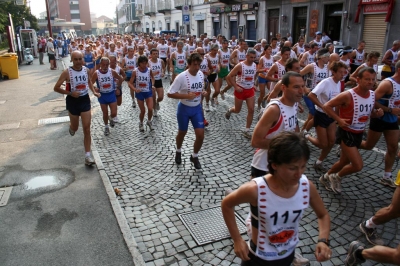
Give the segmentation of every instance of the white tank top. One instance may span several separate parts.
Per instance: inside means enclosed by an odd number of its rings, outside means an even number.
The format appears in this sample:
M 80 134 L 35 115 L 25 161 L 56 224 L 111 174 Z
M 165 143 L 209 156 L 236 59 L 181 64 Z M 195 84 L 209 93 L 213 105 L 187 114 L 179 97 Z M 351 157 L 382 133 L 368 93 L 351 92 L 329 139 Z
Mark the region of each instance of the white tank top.
M 70 80 L 70 88 L 71 92 L 79 91 L 81 96 L 87 95 L 89 90 L 89 84 L 88 86 L 89 79 L 87 69 L 86 67 L 82 66 L 82 69 L 79 71 L 74 70 L 71 66 L 68 69 Z
M 391 108 L 400 108 L 400 84 L 396 82 L 393 78 L 387 78 L 386 80 L 392 81 L 391 82 L 393 86 L 393 92 L 390 98 L 389 97 L 388 107 Z
M 309 83 L 309 88 L 314 89 L 317 84 L 323 80 L 329 77 L 328 72 L 328 68 L 326 63 L 322 69 L 314 62 L 315 63 L 312 63 L 314 69 L 314 73 L 312 76 L 312 78 Z
M 175 46 L 176 47 L 170 46 L 169 47 L 169 54 L 171 54 L 176 51 L 177 51 L 177 47 Z
M 159 44 L 157 47 L 157 48 L 159 52 L 159 57 L 162 58 L 166 58 L 167 56 L 168 45 L 164 44 L 164 45 Z
M 270 128 L 265 137 L 265 139 L 270 139 L 274 137 L 284 131 L 289 131 L 294 132 L 296 128 L 297 124 L 297 114 L 298 102 L 293 106 L 289 106 L 285 105 L 278 99 L 274 99 L 270 101 L 270 102 L 264 110 L 263 113 L 264 114 L 268 107 L 272 105 L 277 105 L 280 110 L 280 116 L 277 122 L 274 126 Z M 268 171 L 268 149 L 257 149 L 253 157 L 252 161 L 251 166 L 263 171 Z M 281 114 L 285 114 L 284 116 Z
M 283 198 L 277 195 L 271 190 L 266 182 L 264 177 L 260 177 L 253 179 L 256 183 L 258 188 L 258 213 L 259 225 L 257 241 L 256 257 L 269 261 L 282 259 L 287 257 L 293 253 L 299 240 L 298 233 L 298 227 L 304 211 L 309 206 L 310 196 L 310 189 L 309 182 L 306 176 L 302 175 L 299 181 L 297 192 L 291 198 Z
M 237 53 L 237 57 L 239 62 L 241 62 L 245 60 L 246 58 L 246 51 L 241 52 L 238 48 Z
M 127 57 L 129 56 L 125 56 L 125 64 L 127 69 L 126 73 L 127 73 L 131 74 L 135 68 L 136 66 L 136 57 L 130 58 Z
M 260 60 L 262 59 L 263 69 L 264 67 L 265 71 L 261 73 L 259 73 L 259 76 L 265 79 L 269 70 L 272 66 L 274 63 L 274 59 L 273 61 L 272 55 L 268 60 L 264 55 Z
M 175 53 L 176 57 L 175 66 L 176 67 L 180 69 L 185 69 L 186 65 L 186 52 L 179 53 L 177 50 Z
M 97 74 L 97 82 L 99 87 L 100 93 L 109 93 L 115 90 L 114 83 L 114 79 L 112 74 L 112 70 L 110 67 L 106 73 L 101 73 L 100 70 L 96 70 Z
M 196 76 L 189 75 L 187 70 L 181 74 L 185 75 L 185 79 L 187 84 L 187 91 L 180 92 L 183 93 L 188 93 L 192 92 L 196 94 L 195 98 L 191 100 L 187 99 L 180 99 L 181 103 L 192 107 L 197 106 L 202 103 L 201 102 L 201 95 L 203 90 L 204 84 L 204 76 L 202 72 L 200 71 L 197 72 Z
M 348 68 L 350 65 L 350 59 L 348 59 L 345 61 L 344 61 L 341 59 L 340 58 L 340 62 L 344 63 Z M 342 80 L 343 82 L 345 80 L 349 73 L 347 69 L 346 70 L 346 74 Z
M 323 43 L 321 39 L 319 42 L 316 40 L 312 41 L 318 45 L 318 48 L 322 48 Z
M 307 56 L 308 64 L 314 63 L 315 61 L 315 54 L 312 54 L 308 52 L 307 51 L 308 55 Z
M 157 58 L 157 62 L 155 63 L 150 60 L 148 61 L 150 69 L 151 69 L 155 80 L 159 80 L 161 79 L 162 65 L 161 59 Z
M 378 65 L 376 64 L 374 64 L 372 68 L 374 69 L 377 74 L 378 72 Z M 366 67 L 370 67 L 366 64 L 368 63 L 363 63 L 362 66 Z
M 351 93 L 353 101 L 353 116 L 351 126 L 347 127 L 353 131 L 359 132 L 363 132 L 369 119 L 369 117 L 374 107 L 375 101 L 375 94 L 374 92 L 370 90 L 370 94 L 368 98 L 364 98 L 360 96 L 352 89 L 351 89 L 347 91 Z
M 112 55 L 116 57 L 118 60 L 118 52 L 117 51 L 113 51 L 112 53 L 112 51 L 108 51 L 108 55 L 107 53 L 108 56 Z
M 207 74 L 206 74 L 209 70 L 208 66 L 208 62 L 207 58 L 204 58 L 201 63 L 200 66 L 200 71 L 205 75 L 203 76 L 207 76 Z
M 277 46 L 276 48 L 272 48 L 272 55 L 271 53 L 272 56 L 276 55 L 279 51 L 279 47 Z
M 241 62 L 241 70 L 236 77 L 236 81 L 237 85 L 244 89 L 252 89 L 254 86 L 254 79 L 256 71 L 256 64 L 254 63 L 253 62 L 251 66 L 247 66 L 245 63 Z M 239 74 L 240 72 L 240 76 Z
M 227 67 L 228 67 L 229 70 L 229 61 L 231 53 L 231 52 L 228 48 L 227 52 L 225 52 L 222 50 L 219 51 L 220 55 L 220 61 L 222 66 Z
M 286 73 L 285 66 L 280 63 L 278 61 L 274 63 L 276 64 L 278 68 L 278 72 L 277 74 L 279 79 L 281 79 L 284 74 Z
M 305 52 L 305 49 L 303 45 L 303 47 L 297 46 L 297 55 L 299 55 Z
M 122 68 L 118 65 L 117 64 L 114 70 L 120 75 L 121 69 Z M 115 79 L 114 77 L 114 85 L 117 90 L 118 87 L 118 79 Z
M 355 49 L 356 55 L 354 60 L 354 64 L 357 65 L 361 65 L 364 61 L 364 57 L 365 51 L 364 49 L 362 53 L 359 53 L 357 49 Z
M 208 45 L 203 45 L 203 48 L 206 54 L 207 53 L 210 51 L 210 44 L 206 44 Z
M 189 53 L 194 53 L 192 52 L 196 49 L 196 45 L 194 42 L 193 45 L 188 44 Z
M 218 54 L 214 57 L 213 57 L 209 54 L 208 54 L 204 57 L 211 61 L 210 62 L 212 67 L 212 73 L 216 73 L 217 71 L 219 61 Z
M 135 70 L 136 74 L 136 89 L 138 89 L 142 92 L 149 92 L 151 88 L 151 84 L 150 69 L 148 68 L 146 68 L 146 72 L 141 72 L 138 68 Z

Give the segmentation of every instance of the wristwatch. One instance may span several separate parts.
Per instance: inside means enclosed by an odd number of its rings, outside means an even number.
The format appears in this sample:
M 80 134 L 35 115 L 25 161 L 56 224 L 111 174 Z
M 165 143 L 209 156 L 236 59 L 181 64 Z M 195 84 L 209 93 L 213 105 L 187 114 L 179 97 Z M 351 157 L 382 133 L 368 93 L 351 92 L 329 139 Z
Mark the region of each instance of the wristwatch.
M 325 243 L 329 248 L 329 245 L 330 241 L 329 240 L 325 238 L 321 238 L 320 240 L 319 238 L 317 242 L 319 242 L 317 243 L 321 242 Z
M 392 113 L 392 108 L 388 108 L 388 113 Z

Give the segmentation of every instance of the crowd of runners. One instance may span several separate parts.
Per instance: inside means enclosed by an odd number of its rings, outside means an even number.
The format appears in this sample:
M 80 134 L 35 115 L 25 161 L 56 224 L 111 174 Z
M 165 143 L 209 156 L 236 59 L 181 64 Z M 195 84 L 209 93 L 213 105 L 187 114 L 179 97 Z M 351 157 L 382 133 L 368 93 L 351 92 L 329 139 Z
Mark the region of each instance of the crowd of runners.
M 262 263 L 266 261 L 279 261 L 280 265 L 302 265 L 308 261 L 294 253 L 297 237 L 288 236 L 290 247 L 283 250 L 281 244 L 273 244 L 260 238 L 264 231 L 257 226 L 266 219 L 275 225 L 267 230 L 278 230 L 277 217 L 260 215 L 260 192 L 265 183 L 273 186 L 268 191 L 287 198 L 293 196 L 310 197 L 310 204 L 317 214 L 320 226 L 320 237 L 316 250 L 317 261 L 329 260 L 331 253 L 329 246 L 329 217 L 312 182 L 302 175 L 305 169 L 303 160 L 308 160 L 307 148 L 301 148 L 299 156 L 280 158 L 287 155 L 276 150 L 287 139 L 291 139 L 291 145 L 301 145 L 304 140 L 320 149 L 320 155 L 313 165 L 315 171 L 321 174 L 319 181 L 328 192 L 339 194 L 343 191 L 341 185 L 346 176 L 359 172 L 363 167 L 363 161 L 358 149 L 373 149 L 383 133 L 386 143 L 385 162 L 380 179 L 381 184 L 397 189 L 394 198 L 400 192 L 392 176 L 393 166 L 398 154 L 400 102 L 400 41 L 395 41 L 392 46 L 382 57 L 381 81 L 377 79 L 379 52 L 365 50 L 365 41 L 360 41 L 356 50 L 348 45 L 335 54 L 333 45 L 317 31 L 315 39 L 306 43 L 302 36 L 295 44 L 279 35 L 268 41 L 261 39 L 250 49 L 245 40 L 220 36 L 208 37 L 206 33 L 199 36 L 148 35 L 144 34 L 130 35 L 111 34 L 103 36 L 72 39 L 69 47 L 72 65 L 62 73 L 53 90 L 65 95 L 70 118 L 69 133 L 73 136 L 78 129 L 80 116 L 84 132 L 85 164 L 92 165 L 94 161 L 90 151 L 90 124 L 91 118 L 89 90 L 98 98 L 103 116 L 105 136 L 111 135 L 111 130 L 118 121 L 118 107 L 122 102 L 122 97 L 130 97 L 133 108 L 139 107 L 138 131 L 153 130 L 153 118 L 161 112 L 164 96 L 163 79 L 167 79 L 171 84 L 166 96 L 179 100 L 177 108 L 178 132 L 176 138 L 175 162 L 180 165 L 183 158 L 181 149 L 190 121 L 194 129 L 195 139 L 190 159 L 196 169 L 202 169 L 199 154 L 204 138 L 204 130 L 209 124 L 206 118 L 206 112 L 214 112 L 229 90 L 233 88 L 234 104 L 224 114 L 226 119 L 242 111 L 243 102 L 248 108 L 243 135 L 256 150 L 249 173 L 255 180 L 235 191 L 228 191 L 222 207 L 232 237 L 238 238 L 234 224 L 229 223 L 234 205 L 249 201 L 252 209 L 251 226 L 254 236 L 249 248 L 245 248 L 240 240 L 235 240 L 235 252 L 244 262 L 250 259 L 247 254 L 256 255 L 259 264 L 242 264 L 247 265 L 278 265 Z M 346 263 L 351 266 L 371 258 L 380 261 L 382 254 L 392 254 L 392 258 L 382 262 L 400 263 L 400 249 L 380 248 L 365 253 L 360 243 L 352 243 Z M 399 216 L 400 208 L 396 201 L 392 206 L 379 214 L 385 218 L 367 220 L 359 226 L 372 244 L 383 245 L 376 231 L 376 226 Z M 328 168 L 323 162 L 337 143 L 338 161 Z M 288 187 L 280 185 L 284 182 L 278 178 L 279 173 L 296 176 L 297 180 Z M 308 112 L 307 119 L 300 128 L 297 112 Z M 308 202 L 292 212 L 299 215 L 290 226 L 297 228 L 295 220 L 301 216 L 302 210 L 308 206 Z M 297 195 L 299 179 L 308 193 Z M 122 96 L 122 84 L 127 84 L 130 94 Z M 300 139 L 283 132 L 301 132 Z M 251 126 L 255 116 L 258 120 L 253 132 Z M 288 169 L 279 169 L 282 164 Z M 310 133 L 313 127 L 315 134 Z M 294 188 L 293 193 L 287 192 Z

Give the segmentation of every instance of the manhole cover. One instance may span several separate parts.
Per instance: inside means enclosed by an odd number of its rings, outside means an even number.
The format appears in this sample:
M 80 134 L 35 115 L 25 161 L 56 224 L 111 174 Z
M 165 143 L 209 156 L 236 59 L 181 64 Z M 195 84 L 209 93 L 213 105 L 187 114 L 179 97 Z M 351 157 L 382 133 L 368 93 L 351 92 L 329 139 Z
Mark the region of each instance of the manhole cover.
M 0 206 L 4 206 L 6 205 L 11 194 L 12 188 L 13 187 L 7 187 L 3 188 L 0 188 Z
M 194 239 L 198 245 L 202 245 L 214 242 L 228 238 L 230 238 L 230 235 L 223 218 L 221 207 L 217 206 L 208 209 L 181 214 L 177 214 Z M 245 223 L 241 217 L 235 212 L 236 220 L 239 230 L 240 234 L 246 233 L 246 228 Z
M 58 123 L 69 122 L 70 120 L 69 116 L 62 116 L 64 117 L 59 117 L 51 118 L 41 119 L 38 121 L 38 125 L 45 125 Z

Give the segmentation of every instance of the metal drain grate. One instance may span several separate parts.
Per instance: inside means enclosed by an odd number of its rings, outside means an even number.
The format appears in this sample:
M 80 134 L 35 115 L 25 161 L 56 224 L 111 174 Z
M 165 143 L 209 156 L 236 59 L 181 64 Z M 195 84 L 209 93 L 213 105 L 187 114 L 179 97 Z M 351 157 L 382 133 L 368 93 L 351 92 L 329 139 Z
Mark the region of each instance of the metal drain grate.
M 69 122 L 70 120 L 69 116 L 62 116 L 64 117 L 48 118 L 44 119 L 40 119 L 38 122 L 38 125 L 45 125 L 58 123 Z
M 202 245 L 214 242 L 225 239 L 230 237 L 230 235 L 223 218 L 221 207 L 218 206 L 207 209 L 199 211 L 195 211 L 178 215 L 181 220 L 192 236 L 198 245 Z M 245 223 L 241 217 L 235 212 L 236 220 L 239 230 L 240 234 L 246 233 L 246 228 Z
M 12 189 L 12 187 L 6 187 L 4 188 L 0 188 L 0 206 L 4 206 L 7 205 L 9 197 L 10 197 Z

